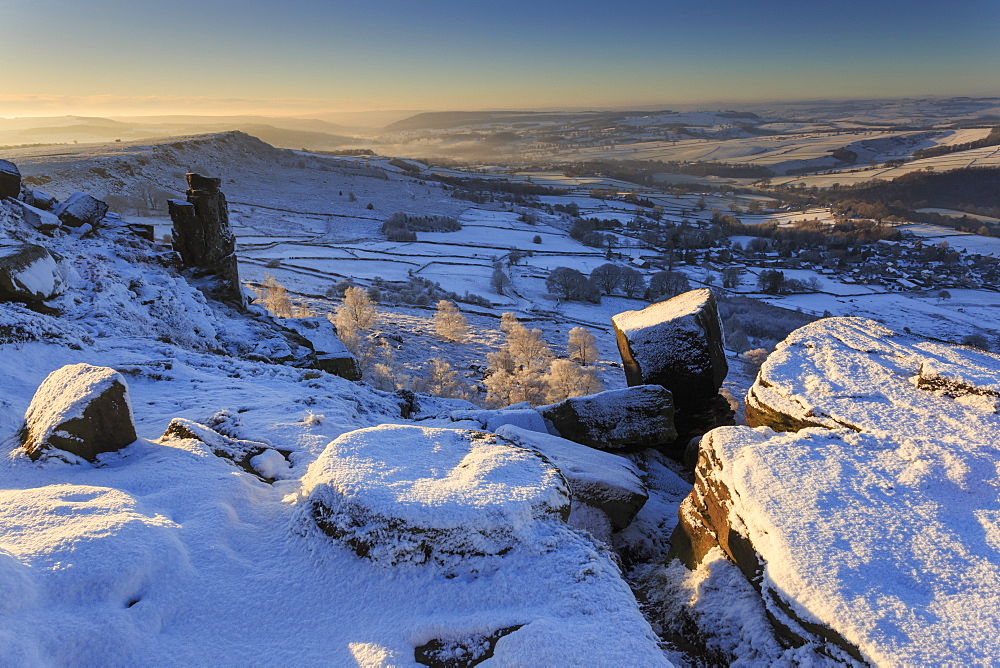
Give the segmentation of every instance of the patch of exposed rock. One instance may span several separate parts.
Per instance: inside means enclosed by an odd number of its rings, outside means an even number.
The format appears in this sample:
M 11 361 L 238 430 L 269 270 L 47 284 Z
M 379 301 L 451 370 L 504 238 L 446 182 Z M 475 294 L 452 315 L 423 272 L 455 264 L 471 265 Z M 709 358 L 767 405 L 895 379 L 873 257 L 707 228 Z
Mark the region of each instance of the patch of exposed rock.
M 225 459 L 237 467 L 269 483 L 289 476 L 288 450 L 279 450 L 265 443 L 234 438 L 220 433 L 205 425 L 184 418 L 173 418 L 158 442 L 165 444 L 178 440 L 194 440 L 205 445 L 215 456 Z
M 282 327 L 293 332 L 300 337 L 305 344 L 314 354 L 310 361 L 314 368 L 354 381 L 361 381 L 361 373 L 355 358 L 346 348 L 337 335 L 331 322 L 326 317 L 309 317 L 305 318 L 284 318 L 279 320 Z
M 611 390 L 591 395 L 569 398 L 559 403 L 536 407 L 537 411 L 560 437 L 602 450 L 638 449 L 661 446 L 673 442 L 678 435 L 674 427 L 674 407 L 671 393 L 659 385 L 642 385 L 616 390 Z
M 19 170 L 14 163 L 4 160 L 0 160 L 0 198 L 8 197 L 13 198 L 18 197 L 21 187 L 21 175 Z
M 81 363 L 62 367 L 50 373 L 38 388 L 25 414 L 25 424 L 21 431 L 21 442 L 30 457 L 36 459 L 59 450 L 89 461 L 94 461 L 99 454 L 122 449 L 137 440 L 127 386 L 123 376 L 113 369 Z
M 699 561 L 718 544 L 761 592 L 778 635 L 791 647 L 816 638 L 826 642 L 831 655 L 881 665 L 967 664 L 1000 653 L 1000 500 L 996 475 L 1000 451 L 1000 357 L 976 350 L 900 335 L 871 320 L 832 317 L 795 330 L 766 361 L 747 398 L 748 427 L 727 427 L 710 432 L 702 439 L 693 492 L 682 504 L 672 551 L 690 566 Z

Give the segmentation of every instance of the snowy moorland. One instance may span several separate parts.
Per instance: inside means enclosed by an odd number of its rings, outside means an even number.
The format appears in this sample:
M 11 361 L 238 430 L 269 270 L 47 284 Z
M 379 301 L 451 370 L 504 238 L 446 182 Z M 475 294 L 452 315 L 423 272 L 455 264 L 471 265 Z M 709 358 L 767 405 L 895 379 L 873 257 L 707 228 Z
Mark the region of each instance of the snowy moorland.
M 643 240 L 652 204 L 665 225 L 709 236 L 714 214 L 751 201 L 722 192 L 684 193 L 597 177 L 568 177 L 558 172 L 469 172 L 369 156 L 339 157 L 276 149 L 240 132 L 180 139 L 8 151 L 31 187 L 62 200 L 81 190 L 109 200 L 122 195 L 181 196 L 189 170 L 222 177 L 244 285 L 264 297 L 272 280 L 286 288 L 298 315 L 335 316 L 349 284 L 379 297 L 371 338 L 395 376 L 356 383 L 307 366 L 293 338 L 257 303 L 246 313 L 204 297 L 163 240 L 171 224 L 164 212 L 122 204 L 125 222 L 153 225 L 156 242 L 146 242 L 112 215 L 92 234 L 40 233 L 13 200 L 0 201 L 3 246 L 38 243 L 55 255 L 20 276 L 39 291 L 59 294 L 35 310 L 7 302 L 0 311 L 0 365 L 8 384 L 0 400 L 0 434 L 6 455 L 0 466 L 0 558 L 11 585 L 0 606 L 0 632 L 14 664 L 330 664 L 388 665 L 488 659 L 500 665 L 655 665 L 825 663 L 857 659 L 816 635 L 792 648 L 771 623 L 769 605 L 717 547 L 693 571 L 667 559 L 681 501 L 692 491 L 690 471 L 654 451 L 607 454 L 555 436 L 526 404 L 507 410 L 484 410 L 486 366 L 510 344 L 510 312 L 553 347 L 545 364 L 579 359 L 567 336 L 580 327 L 595 336 L 586 364 L 605 390 L 626 386 L 610 317 L 647 306 L 647 294 L 612 290 L 593 301 L 559 296 L 546 279 L 559 266 L 588 274 L 609 263 L 636 271 L 646 285 L 663 270 L 664 253 Z M 866 315 L 894 328 L 957 343 L 965 334 L 998 335 L 997 293 L 985 287 L 912 288 L 921 275 L 906 254 L 944 240 L 962 252 L 950 266 L 974 267 L 973 255 L 996 256 L 995 239 L 930 225 L 904 225 L 913 237 L 895 247 L 890 282 L 860 282 L 856 267 L 833 269 L 805 259 L 792 268 L 767 247 L 746 253 L 733 276 L 719 254 L 758 238 L 738 235 L 711 240 L 705 258 L 671 265 L 693 287 L 712 286 L 733 322 L 749 313 L 743 345 L 728 351 L 729 373 L 723 386 L 739 420 L 763 351 L 794 327 L 823 315 Z M 72 363 L 107 367 L 127 381 L 138 441 L 88 462 L 68 457 L 29 458 L 17 436 L 32 398 L 49 373 Z M 833 616 L 806 599 L 818 595 L 800 572 L 788 569 L 785 581 L 804 593 L 801 608 L 836 627 L 871 661 L 892 664 L 884 646 L 901 647 L 915 660 L 938 646 L 913 644 L 923 622 L 906 625 L 888 645 L 875 617 Z M 474 201 L 457 196 L 453 179 L 560 188 L 535 198 Z M 416 239 L 390 240 L 382 224 L 398 213 L 456 219 L 461 229 L 416 233 Z M 463 383 L 462 399 L 412 395 L 396 386 L 426 390 L 434 359 L 447 361 Z M 794 212 L 766 210 L 742 217 L 745 224 L 790 227 L 801 221 L 834 222 L 828 207 Z M 571 233 L 576 215 L 617 222 L 605 246 L 587 245 Z M 442 295 L 456 303 L 468 325 L 463 338 L 440 335 L 434 307 Z M 764 295 L 759 280 L 776 267 L 812 291 Z M 954 660 L 967 659 L 987 644 L 975 639 L 940 650 Z M 630 508 L 627 521 L 580 499 L 600 497 Z M 789 463 L 789 484 L 809 473 Z M 980 397 L 962 400 L 973 410 L 986 409 Z M 967 608 L 951 605 L 946 627 Z M 806 373 L 807 391 L 826 385 Z M 738 447 L 771 447 L 747 437 Z M 218 454 L 243 447 L 244 459 Z M 497 269 L 510 281 L 497 290 Z

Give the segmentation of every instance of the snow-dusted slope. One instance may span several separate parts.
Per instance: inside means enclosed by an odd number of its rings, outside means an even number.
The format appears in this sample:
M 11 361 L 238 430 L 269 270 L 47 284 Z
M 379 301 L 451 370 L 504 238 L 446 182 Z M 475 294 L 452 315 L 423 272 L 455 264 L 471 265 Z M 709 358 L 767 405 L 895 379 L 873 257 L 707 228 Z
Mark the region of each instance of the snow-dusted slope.
M 287 344 L 265 320 L 249 319 L 205 298 L 171 270 L 147 244 L 109 229 L 94 238 L 46 238 L 23 225 L 11 204 L 0 202 L 0 237 L 44 244 L 63 257 L 69 266 L 66 293 L 47 303 L 56 310 L 43 314 L 9 302 L 0 309 L 1 437 L 5 456 L 0 463 L 0 635 L 4 663 L 15 665 L 413 665 L 416 648 L 436 639 L 446 648 L 479 646 L 498 631 L 516 629 L 496 641 L 493 660 L 501 665 L 613 664 L 628 656 L 629 665 L 661 665 L 667 662 L 610 554 L 587 536 L 565 526 L 548 549 L 513 553 L 457 577 L 431 564 L 388 566 L 365 559 L 325 536 L 302 531 L 302 475 L 332 439 L 359 428 L 401 423 L 399 398 L 323 373 L 268 362 L 288 354 Z M 127 378 L 139 439 L 121 452 L 103 454 L 96 465 L 29 461 L 14 437 L 36 388 L 52 369 L 80 362 L 114 368 Z M 289 453 L 290 466 L 273 485 L 237 468 L 194 439 L 157 439 L 175 416 L 190 419 L 237 438 L 264 442 Z M 421 426 L 454 426 L 445 415 L 467 403 L 421 398 Z

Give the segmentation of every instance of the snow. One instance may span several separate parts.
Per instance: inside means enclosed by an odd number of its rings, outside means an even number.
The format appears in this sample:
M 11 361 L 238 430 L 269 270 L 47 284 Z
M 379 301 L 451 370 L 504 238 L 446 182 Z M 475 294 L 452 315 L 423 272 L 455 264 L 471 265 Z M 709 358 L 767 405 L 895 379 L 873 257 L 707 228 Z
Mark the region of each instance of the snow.
M 70 267 L 68 292 L 52 301 L 61 315 L 44 315 L 10 303 L 0 310 L 0 368 L 6 388 L 0 400 L 0 433 L 5 455 L 0 461 L 0 635 L 6 663 L 33 665 L 246 665 L 289 663 L 300 665 L 413 665 L 415 647 L 435 638 L 464 639 L 523 624 L 497 643 L 494 662 L 525 665 L 546 657 L 554 662 L 611 664 L 625 655 L 633 665 L 667 665 L 658 642 L 609 552 L 556 518 L 532 525 L 526 498 L 544 498 L 553 488 L 532 487 L 528 478 L 505 478 L 500 466 L 471 501 L 512 500 L 504 513 L 521 523 L 534 550 L 516 550 L 458 578 L 437 565 L 389 567 L 361 558 L 324 535 L 302 535 L 303 475 L 324 469 L 323 453 L 330 442 L 365 427 L 382 436 L 403 428 L 397 397 L 328 374 L 272 363 L 261 356 L 286 357 L 289 347 L 266 320 L 254 320 L 210 301 L 159 262 L 157 252 L 131 242 L 116 229 L 83 239 L 43 237 L 13 216 L 0 216 L 0 237 L 13 233 L 58 252 Z M 101 454 L 96 464 L 31 463 L 13 437 L 37 388 L 51 371 L 72 363 L 110 367 L 127 379 L 139 439 L 119 452 Z M 175 417 L 206 425 L 229 438 L 269 444 L 250 464 L 273 485 L 239 469 L 197 440 L 172 438 L 154 442 Z M 419 432 L 456 424 L 446 417 L 456 403 L 422 397 Z M 390 439 L 376 446 L 389 462 L 426 463 L 429 452 L 406 450 L 421 439 Z M 412 499 L 450 498 L 447 483 L 423 484 L 401 475 Z M 482 473 L 502 460 L 483 450 L 475 464 Z M 552 468 L 542 466 L 535 473 L 559 477 Z M 529 461 L 541 461 L 536 454 L 516 450 Z M 48 389 L 40 396 L 59 402 Z

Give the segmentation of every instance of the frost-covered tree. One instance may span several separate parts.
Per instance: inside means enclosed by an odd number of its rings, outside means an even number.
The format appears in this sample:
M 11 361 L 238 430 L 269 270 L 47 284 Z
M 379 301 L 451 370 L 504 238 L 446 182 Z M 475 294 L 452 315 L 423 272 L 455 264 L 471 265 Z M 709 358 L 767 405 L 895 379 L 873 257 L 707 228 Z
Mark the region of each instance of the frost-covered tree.
M 504 295 L 506 289 L 511 285 L 511 280 L 508 274 L 500 267 L 496 267 L 491 277 L 491 286 L 497 294 Z
M 468 323 L 453 302 L 446 300 L 440 300 L 437 305 L 438 309 L 434 321 L 434 328 L 437 335 L 446 341 L 459 342 L 464 342 L 468 334 Z
M 601 391 L 602 385 L 594 369 L 585 369 L 573 361 L 565 359 L 557 359 L 552 364 L 544 378 L 545 384 L 545 401 L 549 403 L 555 403 L 571 397 L 591 394 Z
M 596 339 L 592 333 L 583 327 L 575 327 L 570 330 L 568 334 L 568 351 L 570 360 L 577 362 L 586 367 L 596 361 L 598 354 L 596 343 Z
M 345 291 L 342 305 L 337 309 L 335 323 L 339 331 L 343 329 L 352 329 L 362 332 L 368 332 L 375 324 L 378 317 L 377 307 L 364 289 L 357 287 L 348 287 Z
M 293 317 L 294 314 L 292 302 L 285 287 L 279 283 L 275 277 L 266 273 L 259 291 L 263 306 L 267 309 L 274 315 L 278 317 L 288 318 Z
M 436 396 L 469 400 L 473 394 L 472 389 L 466 381 L 460 377 L 457 371 L 453 369 L 448 362 L 440 358 L 433 358 L 428 361 L 424 375 L 414 381 L 414 390 Z
M 539 329 L 528 330 L 511 313 L 504 313 L 501 322 L 501 329 L 506 335 L 506 341 L 500 350 L 487 356 L 489 367 L 484 383 L 487 389 L 486 403 L 495 408 L 523 401 L 538 405 L 545 402 L 546 388 L 545 378 L 554 356 Z

